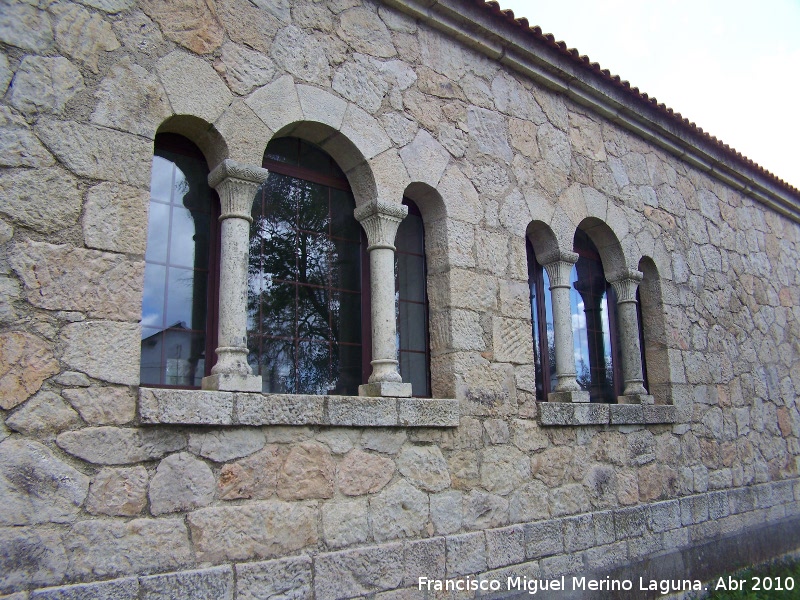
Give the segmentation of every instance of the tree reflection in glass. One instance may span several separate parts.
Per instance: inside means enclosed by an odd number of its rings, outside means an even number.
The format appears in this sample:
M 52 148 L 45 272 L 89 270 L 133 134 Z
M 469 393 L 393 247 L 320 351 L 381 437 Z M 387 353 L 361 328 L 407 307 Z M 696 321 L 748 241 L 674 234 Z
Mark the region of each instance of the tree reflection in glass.
M 355 394 L 361 381 L 360 274 L 361 269 L 360 228 L 353 216 L 354 200 L 349 192 L 295 176 L 278 173 L 272 167 L 269 179 L 262 187 L 253 205 L 249 260 L 248 327 L 249 360 L 263 381 L 263 391 L 275 393 L 312 394 Z M 303 143 L 305 152 L 299 153 L 318 165 L 323 157 L 330 162 L 330 158 L 319 150 Z M 283 139 L 277 148 L 268 148 L 268 157 L 274 159 L 281 146 L 294 148 Z

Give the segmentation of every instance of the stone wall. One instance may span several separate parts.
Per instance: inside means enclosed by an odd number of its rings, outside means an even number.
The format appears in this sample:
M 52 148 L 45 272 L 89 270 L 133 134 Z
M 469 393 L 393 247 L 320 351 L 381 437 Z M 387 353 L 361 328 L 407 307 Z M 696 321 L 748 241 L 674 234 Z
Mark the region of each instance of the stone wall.
M 478 51 L 466 31 L 460 41 L 390 5 L 352 0 L 247 3 L 243 0 L 95 0 L 47 2 L 3 0 L 0 6 L 0 483 L 0 591 L 16 598 L 157 597 L 172 593 L 194 597 L 347 598 L 388 591 L 379 598 L 413 598 L 415 577 L 481 575 L 503 568 L 532 576 L 606 569 L 736 534 L 800 514 L 800 412 L 800 225 L 753 197 L 611 120 Z M 423 407 L 392 428 L 356 403 L 346 424 L 323 415 L 288 426 L 153 415 L 138 388 L 141 302 L 152 142 L 157 131 L 180 132 L 202 148 L 212 168 L 226 158 L 257 167 L 272 136 L 294 134 L 322 145 L 348 173 L 358 205 L 379 199 L 399 203 L 404 193 L 417 202 L 425 220 L 434 398 L 459 400 L 453 427 L 452 406 L 427 417 Z M 588 218 L 613 232 L 626 268 L 643 270 L 652 287 L 643 300 L 647 366 L 661 416 L 580 425 L 576 416 L 544 426 L 535 394 L 525 240 L 532 222 L 548 227 L 560 248 L 570 247 L 576 227 Z M 187 392 L 200 414 L 208 405 L 201 392 Z

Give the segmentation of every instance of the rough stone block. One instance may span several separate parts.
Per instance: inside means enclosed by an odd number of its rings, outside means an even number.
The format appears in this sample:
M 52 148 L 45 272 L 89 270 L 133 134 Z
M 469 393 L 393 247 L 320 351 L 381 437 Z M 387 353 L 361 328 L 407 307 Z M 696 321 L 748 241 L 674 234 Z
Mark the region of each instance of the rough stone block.
M 368 507 L 366 498 L 327 502 L 322 506 L 322 520 L 324 539 L 329 549 L 334 549 L 357 545 L 366 542 L 369 538 L 370 530 L 368 516 Z
M 411 485 L 406 481 L 402 478 L 370 499 L 371 522 L 379 524 L 372 532 L 376 540 L 381 541 L 405 537 L 415 537 L 422 532 L 428 520 L 429 514 L 429 504 L 427 495 Z
M 28 436 L 41 436 L 54 433 L 58 433 L 66 429 L 74 428 L 82 424 L 78 413 L 74 410 L 57 395 L 47 391 L 41 391 L 6 419 L 6 425 L 12 429 Z
M 89 478 L 60 460 L 44 445 L 13 435 L 0 443 L 0 496 L 3 508 L 0 512 L 0 525 L 18 526 L 45 523 L 69 523 L 75 520 L 88 492 Z
M 727 517 L 730 513 L 729 500 L 727 491 L 719 491 L 715 492 L 711 492 L 707 494 L 708 502 L 709 519 L 715 520 Z
M 69 558 L 69 577 L 84 578 L 90 577 L 103 578 L 182 568 L 192 564 L 194 560 L 186 527 L 182 519 L 163 519 L 136 519 L 128 521 L 110 520 L 89 520 L 76 523 L 64 542 Z
M 314 591 L 316 600 L 337 600 L 400 587 L 403 580 L 403 544 L 396 543 L 334 553 L 318 555 L 314 561 Z
M 340 492 L 348 496 L 359 496 L 380 491 L 391 479 L 395 470 L 394 461 L 376 454 L 369 453 L 354 449 L 346 455 L 337 467 L 337 481 Z
M 139 388 L 139 411 L 142 422 L 149 424 L 178 424 L 231 425 L 233 421 L 234 396 L 228 392 L 216 392 L 196 390 L 180 390 L 149 388 Z
M 187 511 L 210 504 L 214 497 L 215 481 L 213 474 L 207 464 L 186 451 L 169 456 L 160 462 L 155 474 L 150 484 L 149 496 L 151 514 L 157 515 L 181 511 Z
M 423 426 L 428 427 L 457 427 L 459 423 L 459 403 L 457 399 L 434 399 L 404 398 L 398 400 L 398 409 L 399 425 L 407 427 Z
M 146 221 L 149 199 L 147 191 L 140 188 L 106 182 L 91 188 L 87 194 L 83 224 L 84 239 L 88 247 L 106 251 L 144 255 L 146 247 L 146 232 L 142 224 Z
M 57 444 L 65 451 L 94 464 L 110 465 L 127 464 L 162 458 L 166 454 L 183 449 L 186 445 L 186 440 L 183 434 L 161 429 L 135 429 L 102 426 L 87 428 L 76 431 L 70 431 L 60 434 L 57 438 Z
M 329 498 L 333 496 L 334 489 L 335 467 L 329 449 L 324 445 L 318 442 L 308 441 L 293 446 L 286 457 L 278 477 L 278 483 L 277 492 L 279 497 L 285 500 L 298 500 L 314 498 Z
M 645 534 L 647 527 L 647 506 L 639 506 L 620 509 L 614 512 L 615 532 L 617 540 L 621 540 L 633 537 L 639 537 Z
M 392 382 L 376 382 L 359 385 L 359 396 L 366 397 L 408 398 L 412 396 L 412 389 L 410 383 Z
M 24 332 L 14 331 L 0 334 L 0 408 L 8 410 L 20 404 L 38 391 L 45 379 L 59 371 L 59 363 L 55 358 L 49 345 L 39 338 Z
M 170 600 L 178 598 L 183 598 L 195 600 L 233 600 L 234 594 L 234 580 L 232 567 L 227 565 L 205 569 L 164 574 L 140 578 L 141 594 L 141 600 Z
M 437 534 L 445 534 L 454 533 L 461 529 L 462 519 L 462 496 L 461 492 L 453 491 L 446 491 L 438 494 L 432 494 L 430 497 L 430 516 L 434 529 Z
M 33 591 L 29 600 L 140 600 L 139 591 L 139 582 L 137 578 L 131 577 L 102 582 L 46 588 Z
M 209 431 L 194 432 L 190 434 L 188 448 L 190 452 L 218 462 L 226 462 L 250 455 L 265 447 L 266 439 L 263 432 L 259 429 L 249 428 L 239 428 L 237 429 L 221 429 Z
M 574 554 L 552 556 L 544 558 L 540 561 L 540 565 L 542 572 L 545 577 L 550 579 L 559 577 L 562 575 L 567 575 L 581 572 L 584 568 L 582 553 L 576 553 Z
M 290 425 L 321 424 L 325 423 L 324 412 L 325 397 L 321 396 L 268 394 L 250 394 L 240 393 L 235 395 L 237 423 L 245 425 Z
M 481 573 L 487 569 L 486 544 L 484 532 L 451 535 L 446 538 L 447 554 L 446 572 L 448 577 Z
M 586 567 L 591 570 L 603 571 L 607 571 L 614 567 L 628 563 L 628 544 L 624 541 L 614 543 L 587 549 L 584 555 L 586 563 Z
M 266 598 L 283 598 L 287 600 L 313 600 L 313 590 L 312 559 L 306 555 L 279 560 L 239 564 L 235 565 L 236 573 L 236 597 L 240 600 L 260 600 Z
M 147 490 L 149 478 L 147 471 L 142 465 L 130 468 L 104 468 L 93 478 L 89 491 L 86 504 L 87 511 L 92 514 L 103 514 L 111 516 L 136 516 L 145 508 L 147 500 Z
M 63 546 L 60 531 L 29 527 L 0 527 L 0 589 L 0 593 L 23 589 L 57 584 L 63 580 L 68 562 Z
M 77 179 L 61 168 L 23 170 L 6 173 L 0 181 L 0 193 L 4 199 L 0 212 L 9 216 L 16 222 L 42 233 L 52 233 L 74 225 L 80 216 L 81 194 Z
M 650 504 L 648 508 L 649 514 L 648 522 L 650 530 L 656 533 L 665 531 L 677 528 L 681 526 L 681 513 L 679 500 L 671 500 L 667 501 Z
M 416 585 L 420 577 L 444 579 L 446 572 L 446 542 L 444 537 L 439 537 L 422 540 L 407 542 L 404 547 L 404 585 L 412 586 Z
M 126 385 L 138 385 L 141 338 L 139 324 L 104 321 L 90 321 L 66 324 L 63 328 L 59 339 L 62 352 L 62 360 L 69 368 L 83 372 L 90 376 L 104 381 Z
M 203 378 L 201 382 L 201 386 L 203 390 L 216 391 L 243 392 L 260 392 L 262 388 L 262 380 L 260 376 L 248 375 L 244 375 L 237 373 L 221 373 L 219 374 L 212 374 Z
M 643 409 L 642 405 L 638 404 L 633 404 L 621 405 L 610 405 L 610 424 L 640 424 L 644 422 Z
M 61 393 L 80 414 L 84 421 L 91 425 L 119 425 L 127 423 L 134 419 L 136 410 L 134 397 L 128 388 L 110 387 L 88 387 L 90 388 L 67 389 Z
M 508 527 L 485 530 L 486 544 L 486 552 L 487 566 L 492 569 L 524 562 L 526 557 L 525 536 L 523 525 L 515 525 Z
M 396 398 L 383 398 L 339 396 L 326 396 L 326 402 L 328 418 L 331 425 L 350 426 L 394 426 L 398 424 Z
M 293 81 L 292 76 L 284 75 L 251 94 L 246 103 L 253 111 L 272 131 L 276 131 L 285 125 L 303 120 L 303 113 Z
M 564 548 L 563 543 L 562 524 L 562 520 L 551 520 L 526 524 L 524 527 L 525 536 L 526 554 L 527 559 L 534 559 L 556 554 L 563 552 Z
M 573 552 L 591 547 L 595 544 L 595 528 L 592 515 L 588 514 L 564 519 L 563 523 L 564 541 L 564 547 L 566 551 Z
M 317 510 L 315 504 L 269 500 L 261 502 L 255 502 L 235 507 L 212 507 L 200 509 L 188 514 L 187 519 L 192 535 L 192 539 L 198 560 L 216 562 L 275 557 L 299 550 L 317 542 Z
M 231 102 L 233 97 L 230 91 L 210 65 L 201 59 L 181 51 L 174 51 L 157 62 L 157 71 L 166 91 L 171 107 L 176 114 L 192 114 L 212 124 Z
M 674 423 L 677 419 L 677 413 L 675 405 L 642 405 L 643 423 Z

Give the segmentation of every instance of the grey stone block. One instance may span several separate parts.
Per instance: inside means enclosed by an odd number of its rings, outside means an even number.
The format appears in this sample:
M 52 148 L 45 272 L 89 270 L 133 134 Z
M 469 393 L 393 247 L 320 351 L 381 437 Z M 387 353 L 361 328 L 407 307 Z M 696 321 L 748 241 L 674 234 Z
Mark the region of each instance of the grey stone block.
M 671 501 L 660 502 L 649 505 L 649 518 L 648 522 L 650 530 L 656 533 L 665 531 L 676 528 L 681 526 L 681 517 L 680 502 L 677 500 L 669 500 Z
M 628 404 L 630 405 L 610 405 L 610 424 L 640 424 L 644 422 L 643 405 Z
M 613 511 L 605 511 L 601 512 L 597 512 L 592 515 L 593 517 L 595 533 L 595 540 L 597 544 L 610 544 L 616 540 L 614 525 L 614 515 Z
M 567 552 L 572 552 L 585 549 L 595 544 L 595 531 L 593 519 L 591 514 L 583 515 L 564 519 L 563 523 L 564 541 L 564 547 Z
M 635 561 L 660 552 L 664 548 L 662 534 L 652 534 L 648 533 L 642 536 L 633 538 L 628 540 L 628 553 L 630 561 Z
M 570 403 L 544 402 L 540 402 L 538 405 L 539 420 L 541 425 L 546 426 L 550 425 L 559 426 L 571 425 L 573 419 L 574 411 Z
M 123 578 L 104 582 L 47 588 L 34 591 L 30 595 L 31 600 L 139 600 L 139 581 L 135 578 Z
M 404 585 L 409 586 L 416 585 L 420 577 L 427 577 L 433 579 L 443 579 L 446 575 L 446 541 L 444 537 L 438 537 L 419 541 L 407 542 L 404 547 Z
M 397 400 L 399 425 L 413 427 L 417 426 L 438 427 L 457 427 L 459 423 L 459 403 L 457 399 L 434 399 L 402 398 Z
M 314 559 L 314 588 L 316 600 L 337 600 L 401 587 L 404 575 L 403 544 L 395 543 L 366 548 L 319 555 Z
M 526 556 L 529 559 L 533 559 L 556 554 L 563 552 L 562 520 L 550 520 L 539 522 L 526 524 L 524 527 L 525 536 Z
M 313 587 L 312 560 L 307 555 L 285 559 L 260 562 L 239 564 L 235 565 L 236 573 L 236 596 L 238 600 L 259 600 L 264 598 L 290 600 L 313 600 Z
M 486 552 L 487 566 L 492 569 L 523 562 L 525 558 L 525 536 L 523 526 L 519 525 L 495 529 L 489 529 L 485 530 L 486 542 Z
M 483 532 L 476 532 L 451 536 L 446 537 L 447 551 L 447 558 L 446 571 L 448 577 L 481 573 L 487 569 L 485 536 Z
M 499 569 L 489 571 L 480 575 L 476 579 L 479 581 L 497 581 L 501 584 L 500 592 L 513 591 L 518 591 L 521 587 L 523 581 L 534 579 L 540 579 L 543 577 L 539 561 L 529 561 Z M 503 597 L 489 593 L 487 594 L 482 594 L 481 597 Z M 509 588 L 509 579 L 511 584 L 511 588 Z
M 325 424 L 324 411 L 325 396 L 248 393 L 237 393 L 235 396 L 236 422 L 243 425 L 294 425 Z
M 719 519 L 726 517 L 730 514 L 728 491 L 715 491 L 707 494 L 707 500 L 709 516 L 710 519 Z
M 681 511 L 681 521 L 683 525 L 692 525 L 708 520 L 708 500 L 706 495 L 700 495 L 690 496 L 680 499 Z
M 542 559 L 540 563 L 542 574 L 542 578 L 551 579 L 566 575 L 580 572 L 584 569 L 583 556 L 579 553 L 571 554 L 554 556 Z
M 380 382 L 359 385 L 359 396 L 364 397 L 379 397 L 408 398 L 412 396 L 412 387 L 410 383 Z
M 233 394 L 229 392 L 143 388 L 139 389 L 139 412 L 142 422 L 148 424 L 186 424 L 229 425 L 233 423 Z
M 328 420 L 331 425 L 350 426 L 394 426 L 398 424 L 397 411 L 397 400 L 393 398 L 354 397 L 348 396 L 326 396 L 326 403 Z
M 674 423 L 677 419 L 676 407 L 673 405 L 642 405 L 643 421 L 641 422 L 650 424 L 659 423 Z
M 729 491 L 729 510 L 731 514 L 736 514 L 745 513 L 751 511 L 755 508 L 755 493 L 752 487 L 744 487 Z
M 644 535 L 647 528 L 647 509 L 645 505 L 616 510 L 614 514 L 615 528 L 615 533 L 617 540 L 621 540 Z
M 698 543 L 718 537 L 721 529 L 719 521 L 713 521 L 707 520 L 703 522 L 693 525 L 689 527 L 689 536 L 692 543 Z
M 229 565 L 192 571 L 187 571 L 144 577 L 140 578 L 141 593 L 140 600 L 170 600 L 176 598 L 190 598 L 194 600 L 233 600 L 234 586 L 233 570 Z
M 589 548 L 585 553 L 586 567 L 591 570 L 606 570 L 611 568 L 628 562 L 628 545 L 626 541 L 621 541 L 610 544 Z

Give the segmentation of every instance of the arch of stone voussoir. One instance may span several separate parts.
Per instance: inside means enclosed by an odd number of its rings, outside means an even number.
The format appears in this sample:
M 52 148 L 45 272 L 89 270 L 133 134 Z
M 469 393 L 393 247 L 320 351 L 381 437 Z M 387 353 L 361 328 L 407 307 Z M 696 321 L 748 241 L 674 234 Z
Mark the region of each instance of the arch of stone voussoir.
M 286 75 L 252 93 L 244 102 L 265 125 L 271 134 L 264 141 L 263 148 L 273 138 L 289 136 L 299 137 L 319 146 L 332 156 L 348 178 L 358 206 L 378 200 L 401 203 L 403 191 L 409 182 L 407 172 L 399 155 L 379 121 L 357 106 L 326 90 L 302 84 L 296 84 L 290 75 Z
M 655 404 L 672 404 L 673 400 L 670 376 L 671 372 L 668 348 L 669 344 L 666 322 L 662 284 L 662 275 L 655 260 L 648 256 L 643 256 L 636 266 L 644 276 L 639 286 L 639 293 L 642 321 L 641 326 L 644 339 L 643 349 L 645 357 L 644 364 L 647 376 L 648 392 L 655 397 Z
M 216 128 L 201 118 L 191 115 L 174 115 L 163 122 L 157 129 L 157 133 L 175 133 L 187 138 L 199 148 L 205 157 L 210 171 L 224 160 L 229 157 L 227 142 Z
M 537 260 L 540 264 L 544 264 L 557 257 L 560 252 L 568 249 L 563 248 L 550 226 L 545 222 L 538 220 L 534 220 L 528 226 L 526 230 L 526 236 L 531 243 Z M 571 247 L 567 250 L 571 251 Z
M 624 246 L 620 241 L 615 232 L 607 223 L 595 217 L 587 217 L 578 224 L 578 228 L 582 230 L 588 235 L 599 251 L 605 274 L 608 281 L 613 281 L 638 264 L 638 256 L 634 262 L 629 262 L 626 254 L 637 251 L 638 245 L 628 245 L 628 252 L 626 253 Z

